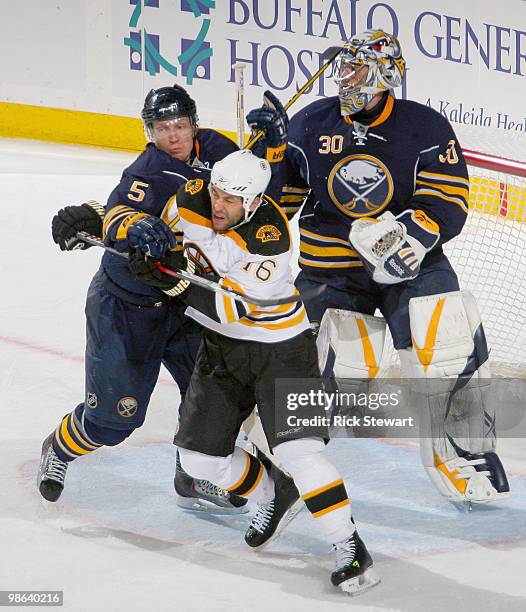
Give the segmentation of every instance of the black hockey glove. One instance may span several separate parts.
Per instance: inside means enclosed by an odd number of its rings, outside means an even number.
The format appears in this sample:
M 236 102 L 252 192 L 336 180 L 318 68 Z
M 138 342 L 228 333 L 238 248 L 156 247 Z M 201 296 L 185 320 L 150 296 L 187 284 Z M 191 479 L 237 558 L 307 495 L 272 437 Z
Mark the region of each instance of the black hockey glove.
M 268 89 L 264 94 L 264 103 L 262 107 L 250 111 L 246 117 L 247 122 L 253 131 L 253 135 L 259 131 L 263 131 L 266 135 L 256 143 L 253 150 L 255 154 L 266 159 L 271 163 L 279 162 L 283 159 L 286 146 L 289 120 L 286 112 L 280 100 L 271 92 Z
M 89 201 L 81 205 L 67 206 L 59 211 L 52 219 L 52 236 L 55 243 L 58 244 L 62 251 L 77 250 L 83 250 L 93 246 L 83 242 L 76 237 L 77 232 L 82 231 L 86 232 L 100 238 L 102 237 L 103 225 L 105 210 L 103 206 L 95 201 Z
M 190 283 L 185 280 L 179 280 L 157 269 L 155 265 L 157 261 L 151 257 L 147 256 L 140 248 L 136 248 L 130 252 L 128 266 L 130 270 L 139 281 L 147 285 L 161 290 L 171 296 L 181 296 L 184 291 L 189 287 Z M 170 251 L 161 259 L 160 263 L 165 267 L 173 270 L 180 269 L 190 272 L 195 273 L 195 266 L 193 262 L 189 260 L 184 256 L 183 251 Z

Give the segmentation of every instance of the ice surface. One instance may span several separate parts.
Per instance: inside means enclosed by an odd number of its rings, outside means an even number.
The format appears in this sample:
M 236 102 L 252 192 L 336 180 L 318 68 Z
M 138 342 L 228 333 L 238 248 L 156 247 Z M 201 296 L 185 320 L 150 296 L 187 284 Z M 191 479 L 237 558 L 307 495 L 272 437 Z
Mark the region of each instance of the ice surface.
M 0 589 L 63 589 L 65 610 L 276 611 L 388 610 L 419 611 L 526 610 L 526 443 L 502 439 L 499 450 L 509 471 L 513 497 L 509 502 L 465 512 L 441 498 L 422 471 L 416 445 L 410 441 L 334 440 L 327 450 L 345 477 L 359 529 L 374 557 L 382 584 L 352 600 L 329 585 L 332 556 L 305 510 L 266 552 L 256 553 L 245 546 L 242 538 L 251 515 L 233 517 L 196 515 L 176 508 L 172 484 L 175 449 L 170 445 L 179 393 L 164 370 L 152 400 L 145 426 L 119 447 L 101 450 L 70 465 L 65 491 L 57 504 L 42 502 L 35 485 L 41 442 L 65 413 L 70 411 L 83 397 L 84 296 L 91 276 L 98 267 L 101 251 L 61 253 L 50 238 L 50 219 L 58 207 L 91 199 L 104 200 L 133 156 L 93 149 L 0 139 L 1 213 L 0 388 L 1 392 L 0 461 Z

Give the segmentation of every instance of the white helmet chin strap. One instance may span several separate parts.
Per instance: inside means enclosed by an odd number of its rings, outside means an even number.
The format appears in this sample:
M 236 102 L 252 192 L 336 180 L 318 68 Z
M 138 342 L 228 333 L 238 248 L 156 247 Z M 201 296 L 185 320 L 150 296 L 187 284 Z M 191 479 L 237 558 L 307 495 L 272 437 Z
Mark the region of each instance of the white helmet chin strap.
M 235 225 L 230 227 L 229 229 L 235 229 L 248 222 L 249 222 L 261 204 L 263 194 L 258 194 L 260 195 L 254 197 L 247 206 L 245 202 L 245 198 L 243 198 L 243 202 L 244 216 L 240 222 Z M 257 198 L 261 199 L 260 200 L 253 210 L 249 210 L 252 203 Z

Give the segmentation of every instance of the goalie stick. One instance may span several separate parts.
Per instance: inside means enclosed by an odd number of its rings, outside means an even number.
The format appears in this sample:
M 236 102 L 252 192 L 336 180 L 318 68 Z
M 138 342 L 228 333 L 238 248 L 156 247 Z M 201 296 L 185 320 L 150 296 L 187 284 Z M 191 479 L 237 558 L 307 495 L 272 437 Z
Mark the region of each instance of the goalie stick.
M 324 58 L 327 57 L 327 61 L 297 92 L 294 96 L 285 103 L 284 108 L 285 111 L 289 109 L 304 92 L 318 79 L 333 62 L 339 54 L 343 51 L 344 47 L 331 47 L 324 52 Z M 263 137 L 265 132 L 262 130 L 252 136 L 247 144 L 243 148 L 248 149 L 252 149 L 255 144 Z
M 175 278 L 182 279 L 208 290 L 224 295 L 231 296 L 234 300 L 251 303 L 257 306 L 273 306 L 298 302 L 311 299 L 321 294 L 325 289 L 327 285 L 322 285 L 315 289 L 282 298 L 268 299 L 263 299 L 240 293 L 233 289 L 225 288 L 215 281 L 204 276 L 199 276 L 183 270 L 172 270 L 163 266 L 159 261 L 154 264 L 159 271 Z M 77 232 L 76 238 L 88 244 L 100 247 L 113 254 L 123 258 L 128 258 L 128 253 L 119 251 L 106 245 L 100 239 L 85 232 Z

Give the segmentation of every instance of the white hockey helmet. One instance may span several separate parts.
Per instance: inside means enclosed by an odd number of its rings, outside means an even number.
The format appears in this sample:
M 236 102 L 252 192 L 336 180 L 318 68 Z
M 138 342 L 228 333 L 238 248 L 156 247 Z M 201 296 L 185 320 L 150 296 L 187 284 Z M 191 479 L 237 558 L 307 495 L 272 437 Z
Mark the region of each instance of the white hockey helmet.
M 255 198 L 263 194 L 271 179 L 271 172 L 270 165 L 267 161 L 256 156 L 249 150 L 240 150 L 232 153 L 214 164 L 211 174 L 210 184 L 232 195 L 241 197 L 245 214 L 245 221 L 249 219 L 250 207 Z
M 338 86 L 342 114 L 352 114 L 364 109 L 375 95 L 397 87 L 401 85 L 405 71 L 405 61 L 402 56 L 401 47 L 397 39 L 392 35 L 381 30 L 368 30 L 349 39 L 335 62 L 334 73 L 334 80 Z

